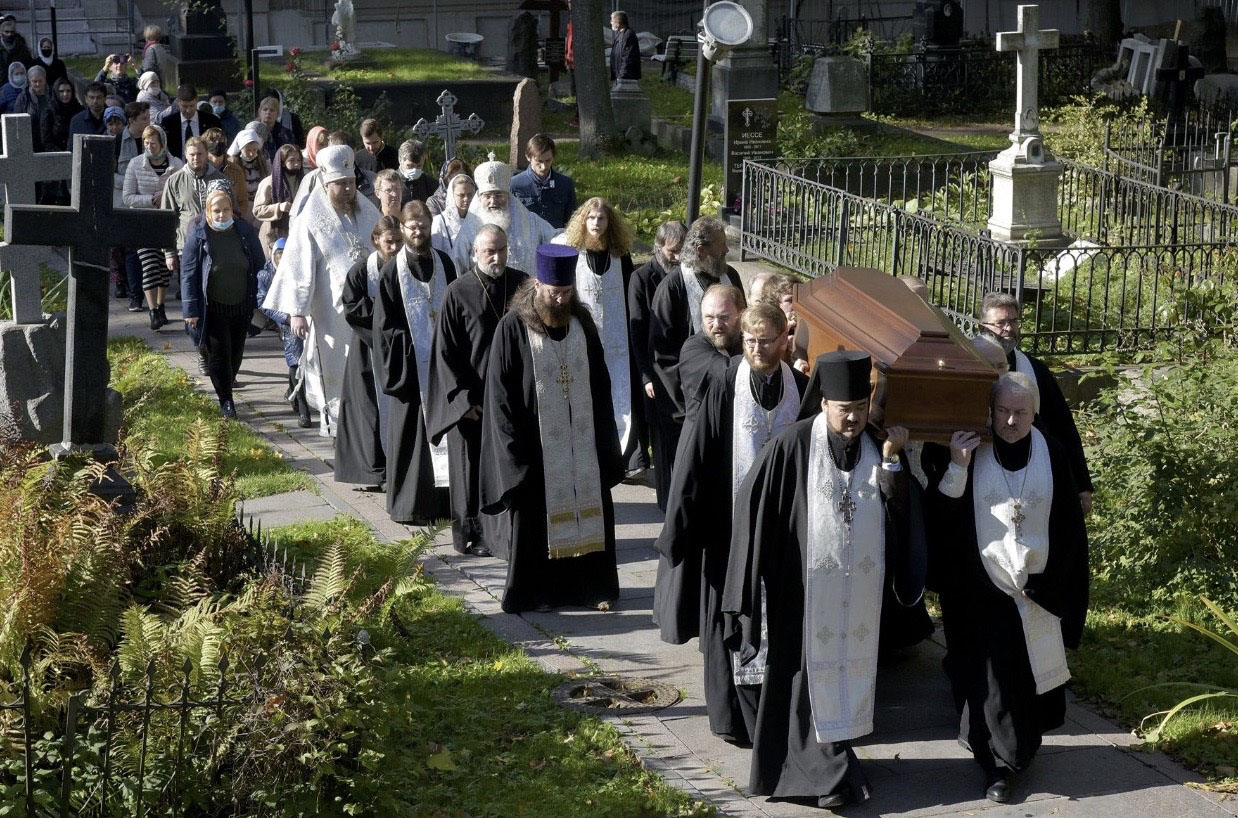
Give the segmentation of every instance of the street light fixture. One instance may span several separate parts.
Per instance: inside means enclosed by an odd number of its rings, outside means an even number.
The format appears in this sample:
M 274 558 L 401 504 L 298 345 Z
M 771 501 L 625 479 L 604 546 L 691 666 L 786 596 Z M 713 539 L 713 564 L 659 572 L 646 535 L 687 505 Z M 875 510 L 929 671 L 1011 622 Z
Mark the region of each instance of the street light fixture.
M 689 226 L 699 216 L 701 172 L 708 115 L 707 108 L 710 95 L 710 76 L 712 65 L 728 56 L 731 50 L 748 42 L 754 31 L 752 18 L 744 7 L 731 0 L 721 0 L 706 7 L 698 28 L 697 38 L 699 45 L 697 64 L 692 139 L 690 157 L 686 221 Z

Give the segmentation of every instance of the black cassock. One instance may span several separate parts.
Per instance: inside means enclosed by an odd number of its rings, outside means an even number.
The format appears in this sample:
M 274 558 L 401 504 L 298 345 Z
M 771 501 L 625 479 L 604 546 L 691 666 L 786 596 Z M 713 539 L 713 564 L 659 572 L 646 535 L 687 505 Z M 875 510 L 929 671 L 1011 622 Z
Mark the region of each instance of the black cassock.
M 644 388 L 646 384 L 657 384 L 657 376 L 654 370 L 649 344 L 652 300 L 658 286 L 668 272 L 659 261 L 656 253 L 647 263 L 635 269 L 628 282 L 627 295 L 629 330 L 632 357 L 638 371 L 641 387 L 639 393 L 633 392 L 634 412 L 638 405 L 642 408 L 645 433 L 651 440 L 656 459 L 656 451 L 660 444 L 657 437 L 656 410 L 654 399 L 649 398 Z
M 353 334 L 346 359 L 339 412 L 339 423 L 335 440 L 334 479 L 338 482 L 376 486 L 386 481 L 386 460 L 381 432 L 377 389 L 374 373 L 377 367 L 377 356 L 374 347 L 374 301 L 368 292 L 368 257 L 354 265 L 347 274 L 342 293 L 342 302 L 346 320 L 352 329 Z
M 389 399 L 387 508 L 392 521 L 408 524 L 427 524 L 448 516 L 448 489 L 436 487 L 416 361 L 417 345 L 432 343 L 430 338 L 414 338 L 409 327 L 396 259 L 392 259 L 382 270 L 375 307 L 375 325 L 377 332 L 380 386 Z M 429 281 L 433 273 L 432 257 L 410 261 L 409 269 L 412 276 L 422 282 Z M 446 254 L 433 249 L 443 263 L 445 280 L 450 284 L 455 277 L 454 265 Z
M 664 527 L 654 546 L 660 554 L 653 610 L 664 641 L 679 645 L 700 634 L 704 669 L 704 689 L 711 731 L 731 741 L 750 742 L 750 722 L 755 714 L 755 690 L 735 688 L 730 654 L 724 645 L 726 631 L 721 605 L 731 542 L 732 501 L 734 381 L 742 358 L 738 358 L 705 385 L 694 416 L 685 424 L 672 480 Z M 801 372 L 791 370 L 801 394 L 807 379 Z M 761 404 L 768 411 L 778 404 L 772 398 L 772 405 Z
M 498 322 L 507 311 L 511 297 L 528 275 L 508 266 L 500 276 L 492 278 L 469 271 L 458 277 L 447 289 L 434 338 L 430 364 L 430 381 L 426 419 L 431 441 L 437 444 L 445 439 L 449 451 L 450 493 L 453 547 L 464 554 L 469 543 L 483 543 L 492 548 L 490 532 L 483 531 L 478 495 L 478 470 L 481 440 L 481 420 L 465 418 L 471 406 L 483 406 L 486 361 Z
M 767 587 L 768 656 L 765 680 L 761 690 L 750 772 L 750 789 L 754 794 L 788 798 L 822 797 L 836 792 L 857 801 L 866 797 L 868 785 L 848 742 L 818 743 L 812 718 L 803 641 L 809 510 L 806 497 L 813 422 L 812 418 L 800 421 L 767 444 L 739 489 L 723 603 L 731 636 L 728 646 L 747 657 L 755 656 L 761 641 L 759 606 L 761 582 Z M 906 536 L 909 525 L 908 465 L 900 453 L 901 472 L 881 471 L 879 485 L 885 510 L 885 555 L 887 576 L 892 576 L 900 600 L 919 600 L 923 590 L 925 559 L 923 541 Z M 830 448 L 841 468 L 853 467 L 861 455 L 858 440 L 849 448 L 831 434 Z
M 994 584 L 986 572 L 977 544 L 973 496 L 974 457 L 963 496 L 955 500 L 933 489 L 931 514 L 934 552 L 947 651 L 943 666 L 951 681 L 960 715 L 960 739 L 987 773 L 1002 767 L 1016 772 L 1027 767 L 1040 746 L 1043 733 L 1064 724 L 1065 686 L 1060 686 L 1037 696 L 1020 616 L 1012 598 Z M 1053 482 L 1053 495 L 1048 526 L 1049 554 L 1044 573 L 1030 575 L 1024 590 L 1032 600 L 1061 619 L 1063 642 L 1067 648 L 1076 648 L 1081 638 L 1088 604 L 1088 540 L 1068 455 L 1059 443 L 1046 434 Z M 1031 435 L 1013 445 L 994 437 L 994 444 L 999 462 L 1016 470 L 1027 464 Z
M 657 381 L 655 397 L 655 421 L 660 439 L 667 444 L 655 450 L 656 488 L 659 507 L 665 511 L 676 449 L 681 431 L 685 412 L 684 396 L 678 366 L 683 345 L 693 333 L 687 291 L 679 265 L 670 269 L 657 287 L 650 308 L 650 329 L 649 354 Z M 720 283 L 741 287 L 740 275 L 728 265 Z M 698 275 L 704 292 L 713 283 Z
M 580 306 L 577 318 L 584 326 L 589 364 L 589 382 L 600 476 L 606 546 L 602 552 L 551 560 L 549 556 L 544 475 L 545 459 L 541 446 L 536 383 L 526 325 L 522 315 L 511 311 L 499 322 L 487 362 L 482 427 L 482 465 L 479 476 L 481 509 L 488 514 L 505 514 L 510 524 L 510 536 L 491 543 L 494 554 L 509 562 L 502 610 L 517 613 L 543 603 L 554 605 L 589 605 L 617 599 L 619 591 L 615 547 L 614 512 L 610 490 L 622 480 L 625 474 L 613 412 L 609 377 L 601 344 L 587 311 Z M 566 327 L 547 333 L 554 341 L 566 337 Z M 551 467 L 555 458 L 568 453 L 551 453 Z
M 1057 381 L 1045 363 L 1031 355 L 1027 355 L 1035 376 L 1041 399 L 1041 407 L 1037 417 L 1037 424 L 1039 428 L 1058 442 L 1068 460 L 1073 478 L 1078 491 L 1094 491 L 1081 439 L 1074 418 Z M 1016 371 L 1015 356 L 1013 352 L 1006 357 L 1011 371 Z

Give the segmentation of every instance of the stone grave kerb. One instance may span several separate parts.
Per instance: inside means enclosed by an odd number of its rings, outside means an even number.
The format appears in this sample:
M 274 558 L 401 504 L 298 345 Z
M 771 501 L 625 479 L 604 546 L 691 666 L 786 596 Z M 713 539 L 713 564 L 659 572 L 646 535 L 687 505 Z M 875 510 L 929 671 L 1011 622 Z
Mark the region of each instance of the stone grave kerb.
M 63 440 L 52 448 L 52 454 L 59 457 L 75 451 L 88 451 L 106 459 L 115 453 L 104 441 L 104 405 L 110 370 L 106 355 L 108 323 L 108 256 L 110 247 L 175 247 L 176 216 L 171 211 L 148 209 L 113 209 L 113 182 L 116 163 L 112 136 L 78 135 L 74 140 L 70 206 L 58 206 L 5 204 L 5 222 L 10 240 L 15 244 L 68 248 L 69 264 Z
M 33 204 L 36 200 L 36 182 L 67 180 L 72 173 L 72 154 L 68 152 L 33 152 L 32 123 L 29 114 L 5 114 L 0 119 L 0 134 L 3 140 L 3 153 L 0 157 L 0 185 L 4 186 L 6 202 L 17 204 Z M 30 248 L 10 241 L 6 223 L 5 241 L 0 242 L 0 267 L 11 274 L 11 300 L 13 321 L 18 324 L 36 324 L 42 321 L 39 273 L 39 263 L 44 254 L 29 252 Z

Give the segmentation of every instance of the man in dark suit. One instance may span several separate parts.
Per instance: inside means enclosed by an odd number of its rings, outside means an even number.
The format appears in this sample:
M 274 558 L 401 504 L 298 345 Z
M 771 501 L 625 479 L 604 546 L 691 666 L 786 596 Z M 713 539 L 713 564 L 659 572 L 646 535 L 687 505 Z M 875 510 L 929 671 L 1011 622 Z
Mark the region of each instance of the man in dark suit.
M 167 151 L 177 157 L 183 159 L 183 145 L 188 138 L 201 137 L 209 129 L 222 127 L 219 118 L 209 111 L 201 111 L 198 106 L 198 95 L 195 87 L 190 84 L 182 84 L 178 89 L 174 105 L 164 113 L 158 123 L 167 133 Z
M 611 14 L 610 24 L 615 36 L 611 52 L 610 74 L 612 80 L 639 80 L 641 76 L 641 59 L 639 42 L 635 32 L 628 27 L 628 18 L 626 12 L 616 11 Z

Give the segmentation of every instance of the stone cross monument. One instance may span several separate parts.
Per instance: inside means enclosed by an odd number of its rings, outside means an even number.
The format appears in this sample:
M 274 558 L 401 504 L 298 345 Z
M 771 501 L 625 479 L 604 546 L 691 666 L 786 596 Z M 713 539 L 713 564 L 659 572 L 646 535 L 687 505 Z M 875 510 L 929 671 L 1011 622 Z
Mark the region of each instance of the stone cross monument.
M 454 109 L 458 98 L 448 90 L 444 90 L 436 100 L 442 112 L 431 123 L 421 117 L 413 127 L 413 132 L 423 140 L 432 135 L 442 137 L 445 147 L 444 163 L 448 162 L 456 156 L 455 148 L 457 136 L 466 132 L 475 134 L 481 132 L 485 122 L 474 113 L 466 119 L 461 119 Z
M 1038 5 L 1019 5 L 1018 10 L 1018 30 L 997 34 L 997 51 L 1015 51 L 1017 58 L 1017 78 L 1015 124 L 1009 138 L 1012 144 L 989 164 L 993 179 L 993 203 L 988 226 L 994 238 L 1002 241 L 1027 242 L 1034 240 L 1041 245 L 1056 245 L 1064 238 L 1057 210 L 1057 186 L 1064 167 L 1045 148 L 1039 131 L 1038 98 L 1039 51 L 1058 48 L 1060 33 L 1056 30 L 1038 30 Z
M 5 204 L 6 237 L 14 243 L 69 248 L 68 305 L 62 442 L 52 447 L 53 456 L 84 450 L 108 459 L 116 455 L 104 439 L 105 395 L 109 378 L 109 367 L 106 355 L 108 323 L 108 255 L 110 247 L 175 247 L 176 216 L 172 211 L 147 209 L 113 209 L 113 181 L 116 164 L 114 140 L 110 136 L 76 135 L 74 145 L 71 203 L 69 207 Z
M 0 157 L 0 185 L 4 185 L 6 202 L 23 205 L 35 203 L 35 182 L 69 179 L 72 169 L 72 154 L 68 152 L 33 153 L 30 114 L 5 114 L 2 119 L 3 153 Z M 12 316 L 16 324 L 35 324 L 42 322 L 39 265 L 50 260 L 48 250 L 9 242 L 6 229 L 6 240 L 0 244 L 0 267 L 11 274 Z

